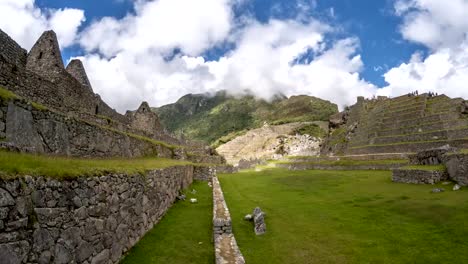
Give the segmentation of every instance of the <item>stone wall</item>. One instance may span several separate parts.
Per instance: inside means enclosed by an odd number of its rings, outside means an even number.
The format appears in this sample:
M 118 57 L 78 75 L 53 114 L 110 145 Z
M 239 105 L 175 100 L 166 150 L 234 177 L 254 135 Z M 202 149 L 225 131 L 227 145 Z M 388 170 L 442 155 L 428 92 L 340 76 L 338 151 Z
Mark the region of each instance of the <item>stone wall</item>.
M 401 169 L 393 170 L 392 181 L 395 182 L 407 183 L 416 184 L 434 184 L 444 180 L 448 180 L 448 174 L 444 171 L 419 170 Z
M 27 100 L 41 104 L 51 109 L 70 115 L 77 116 L 83 119 L 93 121 L 96 117 L 111 120 L 119 130 L 143 135 L 174 144 L 180 144 L 177 140 L 166 133 L 160 125 L 157 115 L 150 111 L 129 117 L 120 114 L 106 104 L 99 95 L 94 93 L 83 66 L 79 60 L 72 60 L 65 70 L 57 38 L 53 31 L 45 31 L 28 54 L 13 40 L 0 29 L 0 86 L 9 90 Z
M 213 177 L 217 176 L 216 175 L 216 170 L 214 167 L 202 166 L 194 166 L 194 180 L 205 181 L 212 182 Z
M 10 38 L 7 34 L 0 30 L 0 57 L 3 57 L 4 60 L 18 67 L 23 67 L 26 63 L 26 58 L 27 54 L 26 50 L 20 47 L 14 40 Z
M 277 166 L 275 167 L 286 168 L 289 170 L 346 170 L 344 171 L 351 170 L 390 170 L 397 169 L 408 164 L 392 164 L 370 165 L 355 165 L 349 166 L 327 165 L 314 164 L 300 163 L 286 163 L 282 164 L 280 163 L 275 165 Z
M 35 263 L 118 263 L 123 254 L 129 250 L 141 237 L 157 223 L 173 203 L 181 190 L 188 187 L 192 183 L 193 175 L 193 166 L 180 166 L 150 171 L 145 175 L 135 175 L 115 174 L 96 177 L 59 180 L 40 177 L 34 178 L 29 176 L 8 180 L 0 180 L 0 262 L 4 264 Z
M 108 129 L 69 117 L 59 113 L 43 109 L 39 109 L 23 100 L 12 100 L 6 101 L 0 98 L 0 138 L 4 135 L 4 141 L 11 144 L 20 150 L 25 152 L 42 153 L 50 153 L 59 155 L 97 157 L 121 156 L 128 157 L 137 157 L 149 155 L 156 155 L 162 157 L 172 158 L 173 154 L 173 150 L 162 145 L 158 145 L 126 134 L 115 130 Z
M 232 220 L 219 182 L 216 176 L 213 179 L 213 229 L 215 245 L 215 250 L 216 264 L 244 264 L 245 262 L 243 255 L 242 255 L 232 232 Z

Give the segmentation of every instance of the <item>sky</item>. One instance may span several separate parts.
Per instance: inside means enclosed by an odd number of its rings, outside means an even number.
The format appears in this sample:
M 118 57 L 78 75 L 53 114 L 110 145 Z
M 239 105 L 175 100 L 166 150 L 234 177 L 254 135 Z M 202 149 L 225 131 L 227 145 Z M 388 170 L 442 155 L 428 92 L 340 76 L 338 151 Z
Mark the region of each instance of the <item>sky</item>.
M 468 98 L 468 0 L 218 0 L 0 0 L 0 27 L 28 51 L 43 32 L 52 28 L 57 34 L 65 63 L 76 57 L 83 61 L 94 90 L 110 105 L 122 113 L 129 109 L 136 109 L 143 100 L 154 106 L 168 105 L 187 93 L 212 93 L 225 89 L 235 96 L 250 93 L 267 100 L 279 93 L 289 96 L 303 94 L 315 96 L 337 103 L 341 107 L 355 103 L 357 96 L 371 97 L 376 95 L 397 96 L 416 90 L 423 92 L 431 91 L 451 96 Z

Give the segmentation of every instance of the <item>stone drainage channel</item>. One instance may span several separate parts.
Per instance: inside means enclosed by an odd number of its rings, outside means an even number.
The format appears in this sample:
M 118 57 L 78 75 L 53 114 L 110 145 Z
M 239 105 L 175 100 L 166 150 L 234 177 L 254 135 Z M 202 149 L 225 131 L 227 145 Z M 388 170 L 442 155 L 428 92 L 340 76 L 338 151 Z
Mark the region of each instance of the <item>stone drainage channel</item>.
M 232 222 L 231 217 L 218 179 L 215 175 L 212 179 L 213 191 L 213 230 L 216 262 L 216 264 L 244 264 L 245 262 L 243 255 L 240 251 L 233 233 L 232 232 Z

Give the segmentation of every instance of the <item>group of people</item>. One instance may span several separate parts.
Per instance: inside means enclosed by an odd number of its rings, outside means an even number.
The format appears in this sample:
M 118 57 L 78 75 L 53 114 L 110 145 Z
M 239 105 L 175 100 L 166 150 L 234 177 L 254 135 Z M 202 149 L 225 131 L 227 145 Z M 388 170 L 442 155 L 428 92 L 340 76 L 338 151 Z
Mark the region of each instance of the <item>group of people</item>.
M 419 95 L 419 93 L 416 89 L 416 91 L 409 93 L 408 92 L 408 97 L 417 96 Z M 428 96 L 431 97 L 439 96 L 438 95 L 438 93 L 430 92 L 428 92 Z
M 416 91 L 409 93 L 408 92 L 408 97 L 414 96 L 418 96 L 418 92 L 416 89 Z

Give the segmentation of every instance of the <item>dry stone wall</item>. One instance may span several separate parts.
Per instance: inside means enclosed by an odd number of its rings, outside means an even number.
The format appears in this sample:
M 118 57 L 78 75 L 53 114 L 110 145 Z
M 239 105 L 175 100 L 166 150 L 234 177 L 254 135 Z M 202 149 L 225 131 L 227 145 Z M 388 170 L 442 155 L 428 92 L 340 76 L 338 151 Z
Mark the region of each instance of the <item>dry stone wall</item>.
M 2 264 L 40 263 L 117 263 L 123 254 L 129 250 L 144 234 L 156 224 L 170 207 L 181 190 L 189 186 L 193 179 L 193 166 L 180 166 L 150 171 L 145 175 L 135 175 L 115 174 L 88 178 L 82 177 L 64 180 L 26 176 L 17 179 L 0 180 L 0 259 Z
M 448 180 L 448 176 L 445 171 L 429 170 L 421 170 L 401 169 L 393 170 L 392 179 L 393 182 L 407 183 L 416 184 L 434 184 L 444 180 Z
M 22 48 L 13 40 L 6 34 L 4 32 L 0 30 L 0 43 L 3 45 L 0 45 L 0 57 L 1 57 L 6 61 L 18 67 L 23 67 L 26 63 L 27 54 L 26 50 Z
M 28 54 L 13 40 L 0 29 L 0 87 L 5 88 L 30 101 L 38 103 L 60 112 L 89 120 L 100 118 L 107 119 L 114 127 L 124 131 L 151 137 L 157 140 L 168 141 L 173 144 L 179 144 L 177 140 L 164 131 L 159 122 L 157 115 L 149 111 L 143 113 L 139 111 L 137 115 L 126 116 L 120 114 L 106 104 L 99 95 L 94 93 L 81 61 L 73 60 L 65 69 L 63 63 L 57 38 L 53 31 L 45 31 Z
M 61 155 L 84 157 L 82 156 L 107 157 L 112 156 L 135 157 L 150 155 L 156 155 L 162 157 L 173 158 L 173 150 L 167 147 L 129 136 L 127 134 L 95 125 L 68 117 L 62 114 L 42 109 L 37 109 L 32 105 L 23 100 L 13 100 L 7 101 L 0 99 L 0 136 L 4 142 L 12 145 L 19 150 L 26 152 L 41 153 L 49 153 Z
M 213 178 L 213 228 L 215 247 L 215 252 L 216 264 L 245 264 L 244 258 L 238 246 L 235 238 L 232 232 L 232 222 L 231 217 L 218 179 L 215 175 Z

